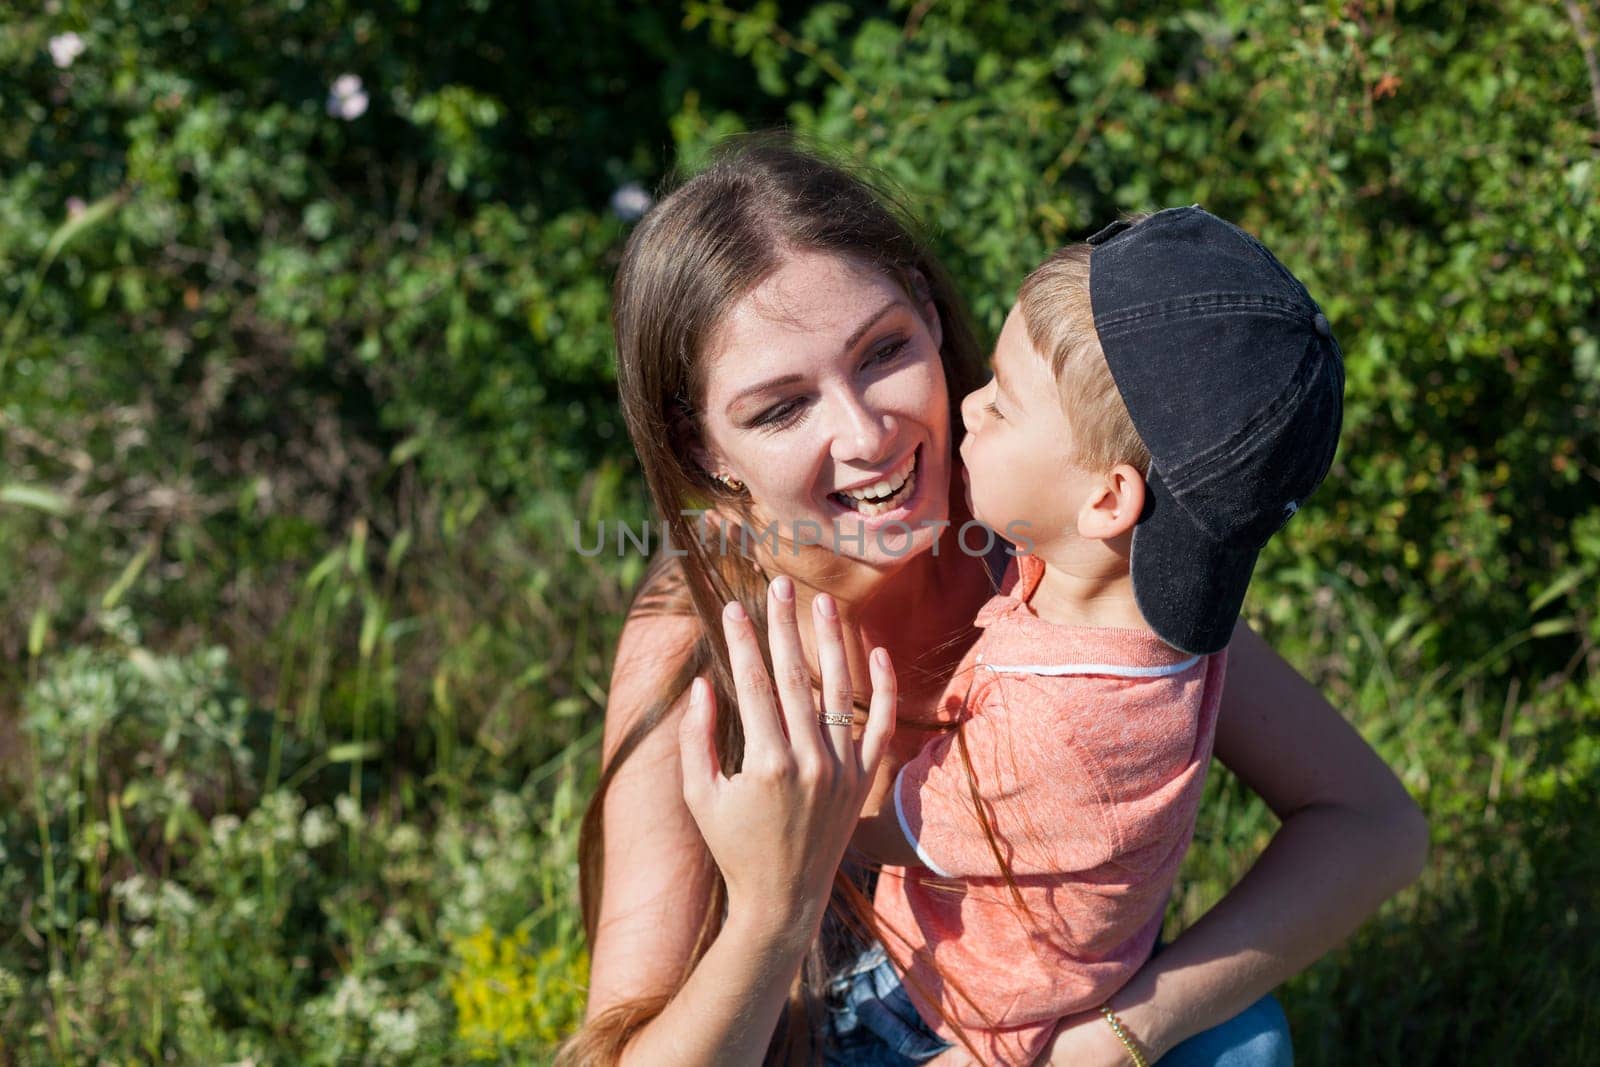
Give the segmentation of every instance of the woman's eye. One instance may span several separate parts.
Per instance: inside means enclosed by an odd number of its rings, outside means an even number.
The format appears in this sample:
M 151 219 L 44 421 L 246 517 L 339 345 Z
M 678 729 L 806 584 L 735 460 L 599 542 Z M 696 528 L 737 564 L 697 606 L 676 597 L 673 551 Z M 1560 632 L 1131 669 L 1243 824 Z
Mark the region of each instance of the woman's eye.
M 797 419 L 803 406 L 801 400 L 793 399 L 770 407 L 760 413 L 751 421 L 750 425 L 757 428 L 774 429 L 785 427 Z
M 875 350 L 864 363 L 864 368 L 884 364 L 892 361 L 904 352 L 910 342 L 905 338 L 898 338 L 882 345 Z

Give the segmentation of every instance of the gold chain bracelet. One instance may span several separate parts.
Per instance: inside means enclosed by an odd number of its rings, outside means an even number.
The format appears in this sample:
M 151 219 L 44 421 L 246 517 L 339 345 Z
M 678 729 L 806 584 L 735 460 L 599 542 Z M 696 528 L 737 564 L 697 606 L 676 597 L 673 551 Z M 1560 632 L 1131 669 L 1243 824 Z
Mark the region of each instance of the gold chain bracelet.
M 1119 1018 L 1110 1008 L 1108 1004 L 1102 1004 L 1099 1009 L 1111 1027 L 1116 1036 L 1128 1052 L 1136 1067 L 1149 1067 L 1149 1062 L 1129 1034 Z

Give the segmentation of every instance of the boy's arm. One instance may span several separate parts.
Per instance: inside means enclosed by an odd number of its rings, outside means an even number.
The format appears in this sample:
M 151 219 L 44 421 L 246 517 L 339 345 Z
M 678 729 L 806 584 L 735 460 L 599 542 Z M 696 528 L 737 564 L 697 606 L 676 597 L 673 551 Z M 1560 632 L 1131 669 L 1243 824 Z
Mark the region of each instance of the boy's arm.
M 853 848 L 871 861 L 890 866 L 909 866 L 921 862 L 906 835 L 897 812 L 896 792 L 899 786 L 899 772 L 927 747 L 943 736 L 943 730 L 933 730 L 914 724 L 899 724 L 878 769 L 878 777 L 868 794 L 851 843 Z
M 895 796 L 899 783 L 897 777 L 876 812 L 864 816 L 859 820 L 851 842 L 852 847 L 868 859 L 880 864 L 900 867 L 918 865 L 921 861 L 903 829 L 898 816 Z

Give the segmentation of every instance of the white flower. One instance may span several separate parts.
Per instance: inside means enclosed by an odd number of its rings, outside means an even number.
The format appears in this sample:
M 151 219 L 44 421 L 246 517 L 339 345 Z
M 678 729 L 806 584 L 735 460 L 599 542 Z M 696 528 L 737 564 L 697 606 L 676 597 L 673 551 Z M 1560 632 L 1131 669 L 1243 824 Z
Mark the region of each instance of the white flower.
M 373 952 L 385 955 L 401 955 L 415 951 L 418 947 L 418 942 L 399 919 L 391 915 L 384 918 L 372 937 L 371 948 Z
M 330 89 L 326 106 L 329 115 L 348 121 L 358 118 L 366 112 L 370 99 L 364 88 L 362 80 L 358 75 L 346 73 L 336 78 Z
M 375 1051 L 392 1055 L 403 1055 L 415 1052 L 419 1044 L 420 1032 L 419 1020 L 416 1013 L 409 1009 L 380 1009 L 372 1015 L 370 1022 L 374 1037 Z
M 653 205 L 654 200 L 638 182 L 629 182 L 616 189 L 610 200 L 610 210 L 625 222 L 632 222 L 643 216 Z
M 303 818 L 301 828 L 302 839 L 307 848 L 318 848 L 335 840 L 339 832 L 334 820 L 325 807 L 317 807 L 309 811 Z
M 158 901 L 148 879 L 141 874 L 136 874 L 112 887 L 112 896 L 122 902 L 124 917 L 135 922 L 145 922 L 154 916 Z
M 48 44 L 48 49 L 55 65 L 62 69 L 70 67 L 79 55 L 83 53 L 87 47 L 80 35 L 73 31 L 50 37 Z
M 401 823 L 392 830 L 389 836 L 388 847 L 389 851 L 403 854 L 408 853 L 420 852 L 425 843 L 422 833 L 410 823 Z
M 376 982 L 360 978 L 352 974 L 345 974 L 335 989 L 329 1009 L 330 1015 L 336 1019 L 368 1020 L 377 1008 L 377 996 L 374 991 Z
M 163 882 L 160 887 L 160 914 L 162 919 L 183 926 L 198 913 L 199 907 L 197 899 L 179 884 L 171 882 Z
M 280 790 L 262 798 L 251 818 L 254 830 L 265 831 L 265 837 L 273 842 L 288 845 L 295 844 L 299 837 L 301 815 L 305 806 L 304 799 L 297 795 Z
M 241 821 L 238 816 L 231 814 L 222 814 L 214 817 L 211 822 L 210 827 L 213 839 L 217 844 L 228 843 L 241 828 Z

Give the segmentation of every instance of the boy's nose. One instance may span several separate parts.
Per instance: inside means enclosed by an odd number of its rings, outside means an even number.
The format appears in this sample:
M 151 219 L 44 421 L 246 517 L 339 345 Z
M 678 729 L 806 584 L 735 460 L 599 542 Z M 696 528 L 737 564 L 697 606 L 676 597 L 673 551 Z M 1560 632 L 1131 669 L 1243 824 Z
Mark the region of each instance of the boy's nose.
M 985 389 L 980 388 L 966 395 L 960 405 L 960 412 L 965 429 L 969 433 L 974 432 L 981 417 L 981 395 Z

